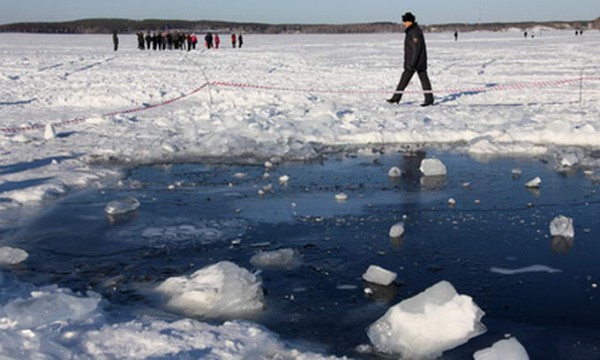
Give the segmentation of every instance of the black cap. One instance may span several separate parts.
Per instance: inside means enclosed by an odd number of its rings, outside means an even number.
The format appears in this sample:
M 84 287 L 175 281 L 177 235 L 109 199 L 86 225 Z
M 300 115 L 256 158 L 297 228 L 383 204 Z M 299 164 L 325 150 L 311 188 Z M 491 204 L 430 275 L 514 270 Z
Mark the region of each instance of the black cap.
M 404 22 L 408 21 L 409 22 L 415 22 L 416 18 L 415 17 L 411 12 L 408 12 L 403 15 L 402 16 L 402 21 Z

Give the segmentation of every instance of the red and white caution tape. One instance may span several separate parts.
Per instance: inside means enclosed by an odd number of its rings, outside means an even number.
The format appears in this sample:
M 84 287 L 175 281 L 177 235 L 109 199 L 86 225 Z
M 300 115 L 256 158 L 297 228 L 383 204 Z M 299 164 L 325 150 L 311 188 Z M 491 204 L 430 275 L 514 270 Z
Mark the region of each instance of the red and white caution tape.
M 209 86 L 228 88 L 247 89 L 284 92 L 318 93 L 329 94 L 389 94 L 390 90 L 358 90 L 346 89 L 340 90 L 309 88 L 294 88 L 262 85 L 233 82 L 216 81 L 214 82 L 208 82 L 189 92 L 180 96 L 160 103 L 148 105 L 130 109 L 110 112 L 100 115 L 107 117 L 144 111 L 153 109 L 172 104 L 197 93 Z M 579 78 L 544 81 L 529 83 L 520 83 L 504 85 L 492 85 L 474 88 L 452 89 L 436 89 L 431 92 L 438 93 L 475 93 L 535 89 L 551 87 L 556 87 L 586 81 L 600 81 L 600 77 L 581 77 Z M 45 128 L 46 124 L 35 124 L 35 125 L 7 128 L 0 128 L 1 132 L 7 134 L 13 134 L 26 131 L 37 130 Z M 51 124 L 56 127 L 68 126 L 82 123 L 90 119 L 90 117 L 82 117 Z M 423 90 L 411 90 L 398 93 L 410 94 L 422 94 Z
M 202 90 L 210 84 L 206 83 L 201 86 L 189 92 L 178 97 L 174 98 L 158 103 L 125 110 L 115 111 L 102 114 L 103 117 L 108 117 L 125 114 L 140 112 L 157 108 L 169 105 L 188 97 Z M 43 124 L 35 124 L 35 125 L 7 128 L 0 128 L 0 131 L 6 134 L 16 134 L 16 133 L 34 130 L 44 129 L 47 125 Z M 52 123 L 53 126 L 58 127 L 68 126 L 83 123 L 90 119 L 90 117 L 82 117 L 78 118 Z
M 504 91 L 534 89 L 562 86 L 583 81 L 599 81 L 600 78 L 587 77 L 585 78 L 578 78 L 558 80 L 544 81 L 529 83 L 520 83 L 504 85 L 492 85 L 474 88 L 450 89 L 436 89 L 430 92 L 437 93 L 463 93 L 470 92 L 479 93 L 483 92 Z M 247 89 L 287 92 L 345 94 L 390 94 L 390 90 L 358 90 L 346 89 L 340 90 L 309 88 L 295 88 L 272 86 L 261 85 L 233 82 L 228 82 L 216 81 L 209 84 L 218 87 L 223 87 Z M 396 93 L 413 94 L 421 94 L 425 91 L 419 90 L 404 90 Z

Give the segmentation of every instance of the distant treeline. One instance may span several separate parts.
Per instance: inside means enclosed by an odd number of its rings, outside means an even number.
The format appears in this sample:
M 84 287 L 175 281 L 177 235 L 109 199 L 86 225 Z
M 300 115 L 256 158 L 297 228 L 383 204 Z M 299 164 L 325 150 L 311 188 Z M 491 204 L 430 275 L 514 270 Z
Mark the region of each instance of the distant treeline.
M 140 31 L 177 30 L 182 30 L 200 33 L 208 31 L 228 33 L 235 32 L 266 34 L 301 33 L 307 34 L 326 33 L 374 33 L 397 32 L 402 31 L 402 25 L 390 22 L 386 22 L 351 24 L 277 24 L 245 23 L 218 21 L 149 20 L 108 19 L 88 19 L 66 22 L 43 22 L 19 23 L 0 25 L 0 32 L 52 33 L 73 34 L 103 34 L 115 32 L 122 33 L 135 33 Z M 578 29 L 583 30 L 600 29 L 600 18 L 591 21 L 553 22 L 490 23 L 474 24 L 457 24 L 423 25 L 424 29 L 429 32 L 449 32 L 458 31 L 462 32 L 477 31 L 501 31 L 511 28 L 518 28 L 524 30 L 540 26 L 556 29 Z

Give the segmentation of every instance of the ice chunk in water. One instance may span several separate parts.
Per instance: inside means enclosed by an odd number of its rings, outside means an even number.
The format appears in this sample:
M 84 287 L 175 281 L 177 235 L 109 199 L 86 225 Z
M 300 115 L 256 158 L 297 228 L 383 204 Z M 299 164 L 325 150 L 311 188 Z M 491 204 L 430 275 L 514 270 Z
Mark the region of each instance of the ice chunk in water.
M 389 285 L 396 279 L 397 275 L 396 273 L 385 269 L 375 265 L 370 265 L 366 272 L 362 276 L 364 280 L 372 283 L 387 286 Z
M 392 238 L 399 238 L 403 235 L 405 230 L 403 222 L 399 222 L 391 227 L 389 232 L 389 236 Z
M 480 321 L 485 313 L 474 303 L 471 297 L 458 294 L 452 284 L 446 281 L 441 281 L 425 291 L 390 308 L 386 314 L 369 327 L 367 333 L 372 343 L 378 351 L 390 354 L 399 354 L 404 358 L 433 358 L 439 356 L 443 352 L 465 343 L 470 339 L 485 332 L 486 328 Z
M 189 276 L 173 277 L 168 279 L 159 285 L 156 290 L 167 298 L 166 306 L 172 310 L 188 315 L 197 316 L 204 316 L 214 318 L 233 318 L 251 315 L 263 309 L 263 292 L 260 283 L 255 276 L 247 270 L 239 267 L 235 264 L 227 261 L 223 261 L 199 270 Z
M 24 250 L 10 247 L 0 247 L 0 266 L 7 265 L 13 265 L 18 264 L 24 261 L 28 258 L 29 254 Z
M 88 320 L 93 314 L 97 313 L 98 305 L 102 299 L 98 294 L 90 292 L 87 297 L 83 297 L 77 296 L 67 289 L 60 289 L 56 285 L 38 289 L 31 293 L 31 297 L 26 299 L 18 299 L 11 302 L 4 306 L 3 310 L 9 320 L 14 322 L 16 327 L 23 329 L 29 329 L 51 324 L 60 321 L 81 321 Z
M 421 173 L 425 176 L 443 176 L 447 174 L 447 169 L 445 165 L 438 159 L 429 158 L 427 159 L 423 159 L 421 163 L 420 168 Z
M 560 215 L 553 219 L 550 224 L 550 232 L 552 236 L 561 236 L 567 238 L 573 238 L 575 233 L 574 232 L 573 219 L 562 215 Z
M 475 360 L 508 360 L 506 359 L 515 360 L 530 360 L 526 350 L 516 338 L 511 338 L 509 339 L 501 340 L 492 345 L 492 347 L 477 351 L 473 356 Z
M 402 174 L 401 170 L 397 167 L 392 167 L 388 172 L 388 176 L 392 178 L 397 178 L 401 176 Z
M 107 204 L 105 208 L 105 212 L 109 215 L 120 215 L 132 212 L 136 210 L 140 206 L 140 202 L 136 198 L 132 197 L 125 197 L 127 198 L 112 201 Z
M 542 182 L 541 178 L 540 177 L 536 177 L 525 184 L 526 187 L 529 188 L 539 188 Z
M 257 268 L 268 269 L 277 269 L 290 270 L 296 268 L 301 265 L 301 259 L 297 252 L 292 249 L 282 249 L 277 251 L 265 252 L 261 252 L 255 255 L 250 259 L 250 263 Z

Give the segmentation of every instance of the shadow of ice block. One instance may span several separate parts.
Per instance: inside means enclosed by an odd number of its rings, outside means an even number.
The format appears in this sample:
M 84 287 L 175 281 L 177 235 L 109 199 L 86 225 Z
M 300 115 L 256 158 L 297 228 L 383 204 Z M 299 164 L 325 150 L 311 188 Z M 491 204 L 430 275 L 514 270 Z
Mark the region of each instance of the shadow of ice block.
M 458 294 L 452 284 L 446 281 L 441 281 L 423 292 L 392 307 L 379 319 L 368 328 L 367 335 L 378 352 L 396 355 L 409 359 L 434 358 L 441 355 L 444 351 L 449 350 L 465 343 L 470 339 L 485 332 L 486 328 L 480 321 L 485 314 L 473 301 L 471 297 Z
M 565 254 L 569 252 L 570 252 L 573 247 L 574 243 L 574 237 L 554 236 L 552 238 L 551 247 L 553 252 L 559 254 Z

